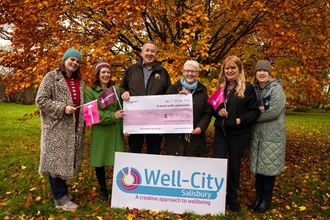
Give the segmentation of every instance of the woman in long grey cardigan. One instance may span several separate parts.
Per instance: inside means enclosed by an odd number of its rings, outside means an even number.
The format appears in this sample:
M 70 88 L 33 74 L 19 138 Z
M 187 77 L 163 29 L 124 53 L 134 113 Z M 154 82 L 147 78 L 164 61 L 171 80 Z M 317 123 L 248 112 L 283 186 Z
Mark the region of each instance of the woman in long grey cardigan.
M 76 108 L 84 103 L 84 89 L 85 85 L 81 77 L 80 71 L 81 55 L 78 50 L 71 48 L 64 53 L 59 67 L 47 73 L 44 77 L 38 90 L 36 98 L 36 104 L 40 111 L 42 130 L 40 144 L 41 148 L 39 170 L 40 175 L 48 176 L 56 208 L 61 208 L 67 211 L 75 211 L 79 206 L 72 202 L 72 197 L 68 192 L 68 187 L 65 181 L 71 179 L 79 171 L 82 159 L 84 140 L 84 121 L 82 108 Z
M 253 82 L 258 99 L 261 113 L 253 127 L 250 145 L 250 169 L 255 175 L 255 180 L 256 198 L 249 208 L 257 212 L 263 213 L 270 208 L 270 205 L 274 188 L 276 175 L 284 171 L 286 140 L 286 133 L 285 108 L 286 99 L 283 90 L 283 86 L 280 80 L 271 77 L 271 72 L 270 61 L 262 60 L 256 64 Z

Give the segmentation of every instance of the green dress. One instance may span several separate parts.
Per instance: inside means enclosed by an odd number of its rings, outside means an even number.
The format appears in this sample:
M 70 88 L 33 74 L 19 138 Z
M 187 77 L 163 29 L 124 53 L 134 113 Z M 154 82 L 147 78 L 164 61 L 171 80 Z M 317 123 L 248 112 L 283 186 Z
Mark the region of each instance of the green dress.
M 110 166 L 114 165 L 115 152 L 123 152 L 124 150 L 123 122 L 123 119 L 115 119 L 115 112 L 121 109 L 118 100 L 112 103 L 103 109 L 102 109 L 98 100 L 98 106 L 100 122 L 91 126 L 91 130 L 90 153 L 90 166 L 95 167 Z M 85 103 L 98 99 L 99 95 L 100 95 L 107 89 L 103 89 L 98 86 L 95 88 L 87 88 L 85 91 Z M 115 86 L 117 94 L 119 94 L 119 88 Z

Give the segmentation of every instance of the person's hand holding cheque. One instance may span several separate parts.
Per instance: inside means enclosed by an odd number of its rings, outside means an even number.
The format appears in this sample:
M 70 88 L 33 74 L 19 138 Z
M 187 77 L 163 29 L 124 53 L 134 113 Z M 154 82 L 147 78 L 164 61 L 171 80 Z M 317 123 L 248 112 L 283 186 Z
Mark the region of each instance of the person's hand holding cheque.
M 181 90 L 181 92 L 180 90 L 178 94 L 182 94 L 187 95 L 192 93 L 187 89 L 185 88 Z

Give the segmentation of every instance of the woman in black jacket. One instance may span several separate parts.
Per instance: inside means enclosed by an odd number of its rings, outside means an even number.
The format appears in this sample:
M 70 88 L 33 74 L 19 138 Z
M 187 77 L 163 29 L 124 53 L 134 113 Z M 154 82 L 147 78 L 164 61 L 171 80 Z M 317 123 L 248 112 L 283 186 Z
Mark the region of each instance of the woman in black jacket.
M 249 83 L 245 82 L 245 77 L 243 65 L 239 58 L 235 56 L 229 56 L 223 61 L 220 74 L 219 73 L 217 88 L 223 87 L 225 97 L 225 101 L 218 106 L 216 110 L 212 112 L 216 119 L 214 123 L 215 128 L 213 157 L 218 158 L 227 158 L 227 153 L 229 157 L 228 161 L 229 171 L 228 169 L 227 189 L 227 195 L 226 202 L 231 210 L 234 212 L 239 212 L 240 208 L 237 199 L 237 190 L 239 186 L 241 160 L 244 150 L 248 144 L 251 131 L 251 125 L 258 117 L 260 113 L 256 96 L 253 86 Z
M 191 133 L 187 134 L 165 134 L 165 141 L 163 149 L 166 153 L 170 155 L 189 156 L 198 156 L 206 152 L 206 131 L 210 122 L 211 118 L 211 105 L 207 102 L 208 98 L 207 91 L 206 87 L 197 81 L 196 77 L 198 77 L 199 73 L 199 65 L 197 61 L 189 60 L 184 63 L 183 77 L 177 82 L 169 87 L 166 94 L 192 94 L 193 102 L 193 123 L 194 129 Z

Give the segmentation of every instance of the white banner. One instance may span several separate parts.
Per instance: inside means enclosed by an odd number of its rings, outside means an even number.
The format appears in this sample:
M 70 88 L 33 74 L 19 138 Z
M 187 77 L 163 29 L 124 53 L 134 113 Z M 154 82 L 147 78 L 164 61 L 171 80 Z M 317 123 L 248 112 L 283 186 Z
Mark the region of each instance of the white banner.
M 187 212 L 193 212 L 200 215 L 211 214 L 225 214 L 225 203 L 227 171 L 227 159 L 188 157 L 127 153 L 116 152 L 113 179 L 111 207 L 124 208 L 128 207 L 133 208 L 160 211 L 168 211 L 180 214 Z
M 123 101 L 123 107 L 125 114 L 124 119 L 124 133 L 127 132 L 130 134 L 150 134 L 154 133 L 158 134 L 171 133 L 191 133 L 193 129 L 193 116 L 192 95 L 174 94 L 176 95 L 138 96 L 131 96 L 129 101 Z

